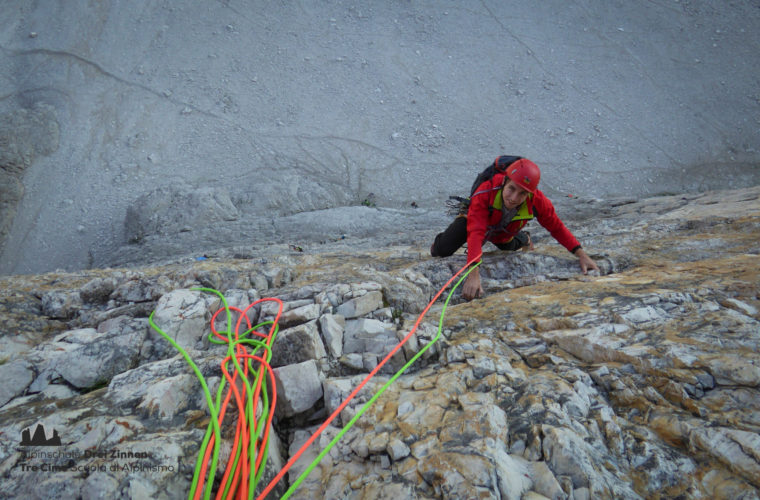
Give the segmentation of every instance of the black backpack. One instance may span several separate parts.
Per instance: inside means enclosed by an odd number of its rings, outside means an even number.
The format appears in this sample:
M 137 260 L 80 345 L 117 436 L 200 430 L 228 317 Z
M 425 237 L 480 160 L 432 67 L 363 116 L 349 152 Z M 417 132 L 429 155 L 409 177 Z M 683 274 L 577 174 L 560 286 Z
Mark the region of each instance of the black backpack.
M 493 178 L 496 174 L 505 173 L 508 167 L 513 163 L 523 158 L 519 156 L 509 156 L 503 155 L 496 158 L 493 163 L 481 172 L 476 178 L 471 188 L 470 197 L 474 194 L 478 187 L 484 182 Z
M 513 156 L 503 155 L 496 158 L 493 163 L 484 169 L 476 178 L 471 188 L 470 194 L 470 198 L 465 198 L 457 196 L 450 196 L 447 204 L 448 208 L 447 212 L 451 215 L 459 215 L 466 214 L 470 203 L 470 199 L 475 193 L 478 187 L 484 182 L 493 178 L 496 174 L 505 173 L 508 167 L 515 162 L 523 158 L 519 156 Z

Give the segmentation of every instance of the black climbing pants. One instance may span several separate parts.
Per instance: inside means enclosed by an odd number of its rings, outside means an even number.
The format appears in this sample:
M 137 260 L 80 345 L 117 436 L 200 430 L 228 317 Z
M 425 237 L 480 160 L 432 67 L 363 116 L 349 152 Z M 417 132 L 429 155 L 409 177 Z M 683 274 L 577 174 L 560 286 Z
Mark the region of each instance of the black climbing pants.
M 432 257 L 446 257 L 451 255 L 467 242 L 467 216 L 458 216 L 454 220 L 445 230 L 436 236 L 430 250 Z M 529 236 L 527 232 L 520 231 L 513 239 L 506 243 L 496 245 L 500 250 L 509 251 L 515 251 L 529 244 Z

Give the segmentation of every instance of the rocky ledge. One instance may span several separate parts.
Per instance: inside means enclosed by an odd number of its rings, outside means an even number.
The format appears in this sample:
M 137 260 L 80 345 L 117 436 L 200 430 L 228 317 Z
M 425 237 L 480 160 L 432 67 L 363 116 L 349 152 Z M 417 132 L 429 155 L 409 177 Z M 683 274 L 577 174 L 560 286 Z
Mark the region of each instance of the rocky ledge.
M 376 400 L 294 491 L 295 498 L 503 498 L 518 499 L 677 498 L 748 499 L 760 496 L 760 278 L 760 187 L 741 190 L 634 200 L 576 200 L 569 224 L 600 265 L 601 275 L 580 275 L 571 256 L 535 227 L 536 252 L 508 254 L 488 250 L 481 265 L 487 297 L 468 303 L 455 296 L 446 312 L 441 338 L 437 339 L 440 299 L 416 332 L 316 440 L 269 496 L 278 498 L 339 431 L 397 370 L 432 341 L 438 340 Z M 208 341 L 210 317 L 221 306 L 217 295 L 192 290 L 201 286 L 222 291 L 230 305 L 242 307 L 262 297 L 277 297 L 285 303 L 271 361 L 277 377 L 277 408 L 261 490 L 299 447 L 410 329 L 431 297 L 464 263 L 464 255 L 432 260 L 426 253 L 430 233 L 418 233 L 419 244 L 355 251 L 347 245 L 317 252 L 284 246 L 278 254 L 179 260 L 158 266 L 0 278 L 0 313 L 3 319 L 0 401 L 0 496 L 7 498 L 186 498 L 209 415 L 199 382 L 186 360 L 149 325 L 148 314 L 187 351 L 214 390 L 222 376 L 220 364 L 227 348 Z M 271 320 L 277 311 L 265 303 L 251 310 L 252 321 Z M 225 420 L 221 435 L 231 437 L 234 423 Z M 226 440 L 221 446 L 223 464 L 231 446 Z

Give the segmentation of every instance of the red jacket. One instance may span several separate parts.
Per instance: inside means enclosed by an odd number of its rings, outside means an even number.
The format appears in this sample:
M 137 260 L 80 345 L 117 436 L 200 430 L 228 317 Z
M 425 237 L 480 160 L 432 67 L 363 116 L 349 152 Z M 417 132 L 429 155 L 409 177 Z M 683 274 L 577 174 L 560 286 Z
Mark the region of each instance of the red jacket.
M 482 250 L 482 246 L 486 240 L 500 244 L 509 242 L 527 223 L 535 217 L 542 226 L 562 245 L 571 252 L 580 246 L 578 241 L 566 227 L 557 215 L 551 202 L 538 188 L 534 195 L 528 195 L 525 202 L 518 208 L 518 212 L 503 230 L 496 231 L 492 230 L 498 227 L 502 214 L 501 210 L 503 201 L 501 197 L 505 174 L 496 174 L 493 178 L 481 184 L 471 198 L 467 218 L 467 257 L 469 262 L 478 257 Z

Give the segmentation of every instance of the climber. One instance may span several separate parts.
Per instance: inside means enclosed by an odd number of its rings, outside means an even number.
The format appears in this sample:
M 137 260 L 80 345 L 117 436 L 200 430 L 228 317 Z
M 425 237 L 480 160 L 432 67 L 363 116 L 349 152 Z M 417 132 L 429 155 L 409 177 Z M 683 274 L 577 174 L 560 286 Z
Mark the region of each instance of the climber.
M 590 270 L 600 271 L 598 266 L 586 253 L 578 241 L 556 214 L 551 201 L 537 188 L 540 178 L 540 171 L 537 165 L 528 159 L 511 156 L 500 156 L 477 178 L 469 199 L 462 206 L 460 212 L 447 229 L 436 236 L 430 250 L 432 257 L 446 257 L 451 255 L 466 242 L 468 262 L 478 261 L 484 241 L 490 241 L 502 250 L 510 251 L 535 249 L 529 233 L 521 229 L 534 217 L 562 245 L 579 259 L 581 271 L 585 274 Z M 484 295 L 478 267 L 470 273 L 463 286 L 462 296 L 468 300 Z

